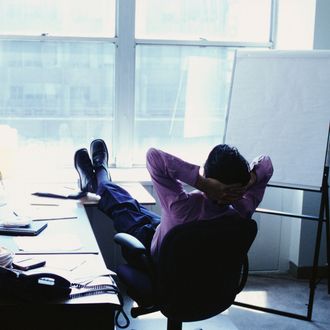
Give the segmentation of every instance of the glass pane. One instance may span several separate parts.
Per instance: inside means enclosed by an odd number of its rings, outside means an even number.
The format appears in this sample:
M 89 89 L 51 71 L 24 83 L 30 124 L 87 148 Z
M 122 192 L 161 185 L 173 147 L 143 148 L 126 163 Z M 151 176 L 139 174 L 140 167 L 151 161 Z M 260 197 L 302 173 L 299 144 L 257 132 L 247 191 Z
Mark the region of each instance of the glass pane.
M 0 33 L 4 35 L 36 35 L 47 34 L 53 36 L 88 36 L 113 37 L 115 33 L 115 0 L 84 0 L 86 1 L 76 0 L 0 0 Z
M 24 168 L 29 162 L 32 167 L 40 170 L 44 165 L 62 167 L 66 165 L 72 168 L 73 153 L 76 148 L 88 147 L 92 137 L 99 137 L 112 142 L 114 103 L 114 58 L 115 48 L 113 44 L 101 42 L 47 42 L 25 41 L 1 41 L 0 46 L 0 74 L 1 78 L 0 101 L 0 145 L 1 159 L 5 160 L 8 150 L 19 149 L 19 157 L 24 160 Z
M 136 3 L 136 38 L 167 39 L 197 39 L 204 38 L 210 40 L 264 42 L 268 42 L 269 38 L 271 17 L 271 0 L 169 0 L 165 1 L 161 0 L 138 0 Z
M 227 48 L 214 48 L 167 46 L 137 46 L 136 82 L 136 99 L 134 159 L 135 163 L 145 163 L 145 151 L 151 146 L 158 147 L 199 163 L 204 161 L 211 147 L 218 143 L 222 143 L 224 130 L 225 116 L 229 93 L 234 50 Z

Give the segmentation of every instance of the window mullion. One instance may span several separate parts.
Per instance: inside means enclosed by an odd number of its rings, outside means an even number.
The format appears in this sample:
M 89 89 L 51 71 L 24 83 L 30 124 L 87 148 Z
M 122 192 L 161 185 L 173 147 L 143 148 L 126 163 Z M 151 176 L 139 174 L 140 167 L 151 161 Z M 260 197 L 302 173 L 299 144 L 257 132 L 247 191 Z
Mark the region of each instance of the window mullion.
M 276 49 L 277 33 L 277 25 L 278 7 L 278 0 L 272 0 L 271 13 L 271 17 L 270 36 L 270 43 L 272 44 L 272 48 Z
M 116 167 L 128 167 L 132 166 L 133 151 L 134 121 L 134 99 L 135 77 L 135 0 L 117 0 L 117 21 L 116 34 L 117 38 L 116 49 L 115 87 L 115 127 L 114 144 L 116 159 Z

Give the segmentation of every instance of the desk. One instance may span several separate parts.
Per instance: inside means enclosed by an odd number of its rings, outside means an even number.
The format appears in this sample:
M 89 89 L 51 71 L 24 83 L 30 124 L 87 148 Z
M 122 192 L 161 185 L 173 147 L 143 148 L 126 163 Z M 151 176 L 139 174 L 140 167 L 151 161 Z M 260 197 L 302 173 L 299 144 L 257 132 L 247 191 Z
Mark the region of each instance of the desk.
M 1 329 L 45 329 L 49 328 L 66 329 L 114 329 L 114 316 L 115 310 L 119 308 L 119 300 L 116 294 L 104 294 L 99 296 L 91 296 L 69 300 L 55 301 L 47 303 L 29 302 L 24 301 L 7 297 L 0 296 L 1 325 Z M 64 220 L 48 221 L 48 227 L 41 233 L 37 237 L 57 235 L 63 233 L 72 233 L 78 236 L 83 247 L 80 251 L 84 254 L 45 254 L 45 250 L 40 257 L 44 258 L 49 266 L 54 263 L 54 256 L 60 256 L 56 262 L 65 268 L 70 262 L 78 262 L 78 266 L 82 256 L 87 260 L 82 267 L 78 267 L 74 271 L 76 277 L 83 277 L 92 274 L 110 273 L 106 268 L 83 205 L 74 201 L 64 201 L 72 204 L 75 209 L 77 218 Z M 0 235 L 0 245 L 8 247 L 15 252 L 20 253 L 13 237 L 5 236 Z M 110 281 L 112 277 L 107 277 Z
M 87 203 L 85 207 L 92 227 L 106 264 L 111 269 L 117 269 L 118 266 L 124 262 L 119 245 L 115 244 L 113 241 L 113 236 L 115 235 L 116 231 L 113 225 L 113 221 L 107 216 L 99 210 L 95 203 Z M 151 207 L 157 203 L 151 194 L 150 194 L 142 184 L 134 182 L 115 182 L 125 189 L 137 200 L 142 204 L 154 211 Z
M 118 296 L 111 294 L 84 297 L 76 299 L 42 304 L 20 301 L 8 297 L 4 298 L 0 295 L 0 301 L 1 329 L 44 329 L 48 328 L 69 329 L 97 329 L 114 329 L 114 314 L 119 306 Z M 89 220 L 87 216 L 83 201 L 48 199 L 32 197 L 34 201 L 40 204 L 39 209 L 43 209 L 43 213 L 61 214 L 61 210 L 65 211 L 64 215 L 68 215 L 68 219 L 56 220 L 47 220 L 48 226 L 37 238 L 49 235 L 49 237 L 61 234 L 74 234 L 78 237 L 83 247 L 78 254 L 58 254 L 59 250 L 47 255 L 44 251 L 30 251 L 33 255 L 46 259 L 46 266 L 56 265 L 64 268 L 71 265 L 76 277 L 83 277 L 97 270 L 99 274 L 108 273 Z M 118 183 L 143 205 L 155 205 L 155 200 L 140 183 Z M 12 200 L 11 206 L 19 209 L 21 205 L 17 205 L 17 199 L 24 205 L 23 209 L 31 203 L 30 192 L 39 190 L 40 184 L 33 187 L 21 187 L 17 190 L 10 186 Z M 20 251 L 13 237 L 0 235 L 0 245 L 14 251 L 17 255 L 27 253 Z M 52 185 L 47 185 L 46 191 L 52 192 Z M 54 206 L 47 206 L 47 200 Z M 90 207 L 98 203 L 93 202 Z M 34 210 L 39 206 L 34 206 Z

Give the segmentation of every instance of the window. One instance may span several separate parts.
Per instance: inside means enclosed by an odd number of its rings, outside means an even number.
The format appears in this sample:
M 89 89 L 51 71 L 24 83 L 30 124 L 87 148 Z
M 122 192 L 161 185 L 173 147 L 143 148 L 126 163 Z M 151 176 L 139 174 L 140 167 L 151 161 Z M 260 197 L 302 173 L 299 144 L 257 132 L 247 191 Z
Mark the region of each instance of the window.
M 226 0 L 222 1 L 212 0 L 171 0 L 167 1 L 155 0 L 138 0 L 136 6 L 135 33 L 136 37 L 135 96 L 134 146 L 133 163 L 144 163 L 145 152 L 151 146 L 157 146 L 181 156 L 188 160 L 201 164 L 206 158 L 212 146 L 222 142 L 230 87 L 234 54 L 236 47 L 271 47 L 272 1 L 264 0 Z
M 136 38 L 153 39 L 199 40 L 200 39 L 230 41 L 269 42 L 269 35 L 271 20 L 271 1 L 267 0 L 225 0 L 221 1 L 213 0 L 183 0 L 179 1 L 171 0 L 166 1 L 158 0 L 138 0 L 136 3 Z
M 1 17 L 0 24 L 0 30 L 2 35 L 38 36 L 42 35 L 57 36 L 103 37 L 111 37 L 115 35 L 115 0 L 85 0 L 83 3 L 79 0 L 14 0 L 2 0 L 0 4 L 0 13 Z
M 138 46 L 136 60 L 135 125 L 134 160 L 141 163 L 145 153 L 151 144 L 180 155 L 186 159 L 200 161 L 202 156 L 192 152 L 191 146 L 198 152 L 209 152 L 208 146 L 217 144 L 222 140 L 225 121 L 226 106 L 228 98 L 234 52 L 233 48 L 182 46 L 162 46 Z
M 115 166 L 143 166 L 145 162 L 145 152 L 151 146 L 162 148 L 201 164 L 211 146 L 222 141 L 234 53 L 237 47 L 263 48 L 272 46 L 272 15 L 273 1 L 269 0 L 139 0 L 135 1 L 119 0 L 92 0 L 82 2 L 78 0 L 2 0 L 0 4 L 0 74 L 1 78 L 0 99 L 0 132 L 2 141 L 6 141 L 8 134 L 15 137 L 12 148 L 17 149 L 31 169 L 52 164 L 54 168 L 72 167 L 73 152 L 78 148 L 87 147 L 93 138 L 102 138 L 107 141 L 110 151 L 110 162 Z M 0 152 L 9 149 L 0 142 Z
M 1 140 L 6 140 L 8 131 L 11 136 L 14 128 L 17 138 L 11 148 L 16 149 L 20 155 L 25 156 L 24 167 L 28 166 L 31 171 L 45 165 L 51 172 L 55 168 L 72 167 L 73 151 L 89 143 L 91 138 L 101 136 L 110 141 L 112 141 L 114 117 L 115 27 L 115 1 L 104 0 L 84 1 L 83 7 L 80 0 L 63 1 L 39 0 L 9 0 L 0 2 L 0 69 L 1 81 L 0 96 Z

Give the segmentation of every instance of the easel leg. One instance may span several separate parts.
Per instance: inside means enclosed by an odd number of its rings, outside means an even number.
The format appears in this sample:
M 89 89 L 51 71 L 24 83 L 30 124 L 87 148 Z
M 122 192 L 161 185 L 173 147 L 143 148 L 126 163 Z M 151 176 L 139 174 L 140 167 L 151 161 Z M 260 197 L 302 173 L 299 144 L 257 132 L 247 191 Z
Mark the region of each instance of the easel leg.
M 327 274 L 328 294 L 330 294 L 330 228 L 329 224 L 330 220 L 329 211 L 329 186 L 328 179 L 329 171 L 329 167 L 326 167 L 324 177 L 324 182 L 322 194 L 324 195 L 324 213 L 325 217 L 324 217 L 326 225 L 326 243 L 327 263 Z
M 308 308 L 307 316 L 308 320 L 312 320 L 312 315 L 314 299 L 315 292 L 316 286 L 316 281 L 318 268 L 318 264 L 320 247 L 321 239 L 322 228 L 322 224 L 323 222 L 321 217 L 318 222 L 317 232 L 315 249 L 314 254 L 314 259 L 313 264 L 312 273 L 309 286 L 310 286 L 310 290 Z
M 328 183 L 328 178 L 329 168 L 325 167 L 321 191 L 322 191 L 318 223 L 314 254 L 312 273 L 310 280 L 310 291 L 307 316 L 308 321 L 312 319 L 312 315 L 314 299 L 318 269 L 319 255 L 320 251 L 322 228 L 323 221 L 326 216 L 327 222 L 326 220 L 327 228 L 327 243 L 329 239 L 328 235 L 329 225 L 329 214 Z M 329 263 L 329 251 L 327 251 L 327 257 Z M 327 244 L 327 249 L 329 250 L 329 244 Z M 328 278 L 328 285 L 329 283 L 329 275 Z M 328 286 L 328 293 L 329 291 L 329 284 Z
M 327 255 L 327 261 L 328 287 L 328 294 L 330 294 L 330 230 L 329 221 L 330 223 L 329 216 L 329 205 L 328 186 L 327 189 L 325 193 L 326 194 L 325 203 L 325 212 L 326 230 L 326 237 Z

